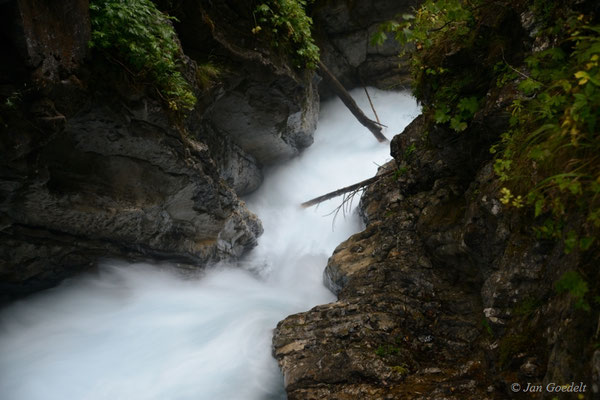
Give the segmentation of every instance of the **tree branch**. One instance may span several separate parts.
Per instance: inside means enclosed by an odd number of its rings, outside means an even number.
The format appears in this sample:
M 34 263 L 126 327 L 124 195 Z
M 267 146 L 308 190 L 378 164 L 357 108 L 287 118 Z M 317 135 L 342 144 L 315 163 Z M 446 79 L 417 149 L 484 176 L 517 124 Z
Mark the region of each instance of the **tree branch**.
M 396 171 L 394 170 L 390 170 L 370 178 L 351 185 L 312 199 L 301 204 L 301 207 L 306 208 L 313 206 L 325 201 L 345 194 L 349 192 L 357 191 L 357 190 L 365 187 L 376 182 L 384 177 L 391 175 Z
M 339 81 L 337 79 L 319 59 L 319 67 L 323 75 L 323 78 L 326 80 L 337 95 L 361 124 L 371 131 L 371 132 L 379 142 L 388 142 L 387 138 L 381 133 L 382 128 L 378 123 L 368 118 L 360 109 L 354 100 Z

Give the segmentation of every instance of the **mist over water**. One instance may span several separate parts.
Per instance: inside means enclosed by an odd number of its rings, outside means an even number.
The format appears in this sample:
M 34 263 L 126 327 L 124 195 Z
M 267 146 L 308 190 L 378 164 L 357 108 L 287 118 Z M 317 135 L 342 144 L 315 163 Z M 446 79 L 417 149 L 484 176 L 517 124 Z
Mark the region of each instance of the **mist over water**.
M 271 354 L 272 331 L 280 320 L 289 315 L 336 299 L 322 284 L 322 274 L 328 258 L 337 245 L 362 227 L 356 214 L 338 218 L 332 227 L 332 217 L 322 217 L 339 205 L 339 199 L 329 201 L 316 208 L 300 209 L 301 202 L 373 176 L 378 167 L 389 159 L 389 144 L 379 144 L 365 127 L 361 126 L 339 100 L 323 103 L 314 144 L 295 159 L 267 171 L 264 184 L 247 201 L 248 207 L 259 215 L 265 229 L 257 247 L 235 266 L 221 265 L 211 269 L 197 279 L 184 279 L 167 265 L 131 264 L 112 262 L 102 266 L 99 273 L 68 280 L 58 287 L 18 302 L 0 311 L 0 400 L 185 399 L 203 400 L 228 399 L 252 400 L 284 398 L 282 377 Z M 385 92 L 369 89 L 381 121 L 389 127 L 385 133 L 389 139 L 399 132 L 420 112 L 415 102 L 407 93 Z M 351 93 L 368 116 L 370 109 L 363 90 Z

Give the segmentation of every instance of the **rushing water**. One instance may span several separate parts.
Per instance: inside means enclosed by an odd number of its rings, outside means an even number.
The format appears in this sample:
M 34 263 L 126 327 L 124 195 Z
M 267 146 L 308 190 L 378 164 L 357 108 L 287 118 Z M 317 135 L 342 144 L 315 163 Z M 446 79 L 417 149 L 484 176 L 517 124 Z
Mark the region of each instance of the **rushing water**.
M 361 228 L 356 215 L 337 219 L 333 227 L 331 217 L 322 217 L 337 205 L 340 200 L 331 200 L 315 209 L 301 210 L 298 205 L 306 200 L 369 177 L 389 158 L 389 145 L 378 143 L 338 100 L 323 104 L 314 144 L 296 159 L 267 171 L 265 182 L 247 201 L 248 205 L 263 221 L 265 232 L 254 250 L 236 266 L 217 266 L 198 279 L 184 279 L 164 265 L 160 267 L 143 264 L 127 265 L 116 262 L 106 263 L 99 272 L 67 281 L 58 287 L 11 305 L 0 313 L 0 400 L 177 399 L 211 400 L 218 399 L 284 399 L 281 375 L 271 353 L 272 329 L 286 316 L 335 299 L 322 283 L 322 273 L 328 257 L 339 243 Z M 372 89 L 370 94 L 390 139 L 420 112 L 413 99 L 407 94 L 383 92 Z M 363 91 L 356 90 L 353 94 L 364 111 L 370 110 Z

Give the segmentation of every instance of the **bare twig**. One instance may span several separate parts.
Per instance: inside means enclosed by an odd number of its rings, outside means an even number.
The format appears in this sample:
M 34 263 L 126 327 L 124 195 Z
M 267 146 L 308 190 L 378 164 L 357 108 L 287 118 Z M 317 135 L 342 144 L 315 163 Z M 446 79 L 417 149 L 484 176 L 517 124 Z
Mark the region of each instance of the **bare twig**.
M 341 204 L 333 210 L 324 216 L 333 215 L 332 224 L 332 230 L 335 225 L 335 220 L 341 210 L 344 217 L 352 210 L 352 203 L 355 196 L 360 193 L 365 189 L 365 186 L 356 189 L 348 193 L 344 193 Z
M 377 123 L 381 125 L 381 122 L 375 109 L 373 103 L 366 87 L 363 83 L 363 88 L 365 92 L 372 110 L 375 116 Z

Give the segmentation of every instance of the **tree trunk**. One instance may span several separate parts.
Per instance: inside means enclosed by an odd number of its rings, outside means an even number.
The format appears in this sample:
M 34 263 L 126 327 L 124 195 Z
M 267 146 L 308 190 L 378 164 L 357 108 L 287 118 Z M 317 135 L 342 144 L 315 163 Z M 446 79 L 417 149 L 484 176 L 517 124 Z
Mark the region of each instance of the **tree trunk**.
M 372 120 L 367 117 L 360 109 L 354 100 L 339 81 L 337 79 L 320 60 L 319 62 L 319 67 L 325 80 L 329 83 L 331 87 L 346 106 L 363 126 L 370 130 L 371 132 L 379 142 L 386 142 L 387 138 L 381 133 L 382 127 Z

